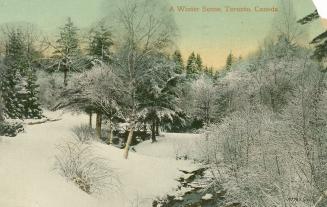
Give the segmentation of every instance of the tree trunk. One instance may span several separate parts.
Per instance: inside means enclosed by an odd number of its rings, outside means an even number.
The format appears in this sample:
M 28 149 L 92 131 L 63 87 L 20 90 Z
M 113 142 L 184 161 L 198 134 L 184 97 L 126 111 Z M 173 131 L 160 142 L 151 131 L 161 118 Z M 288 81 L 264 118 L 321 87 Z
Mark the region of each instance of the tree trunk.
M 160 126 L 160 123 L 157 119 L 155 122 L 155 134 L 156 136 L 160 136 L 160 128 L 159 130 Z
M 101 139 L 101 129 L 102 119 L 102 115 L 99 113 L 97 113 L 96 116 L 96 134 L 99 139 Z
M 108 135 L 108 143 L 111 145 L 113 142 L 113 131 L 112 120 L 110 119 L 109 118 L 108 125 L 109 130 Z
M 3 109 L 3 104 L 1 90 L 0 93 L 0 122 L 4 121 L 4 115 L 3 112 L 4 114 Z
M 92 112 L 89 112 L 89 128 L 92 129 L 92 114 L 93 116 Z
M 68 83 L 67 79 L 68 71 L 66 68 L 64 71 L 64 85 L 65 87 L 69 84 Z
M 0 102 L 0 122 L 3 122 L 4 120 L 3 110 Z
M 153 122 L 151 126 L 151 133 L 152 137 L 151 135 L 152 142 L 156 142 L 156 130 L 157 126 L 156 128 L 157 125 L 155 120 L 153 120 Z
M 129 148 L 132 141 L 132 139 L 135 125 L 134 127 L 134 123 L 132 123 L 129 130 L 129 134 L 128 137 L 124 151 L 124 158 L 127 159 L 128 157 Z

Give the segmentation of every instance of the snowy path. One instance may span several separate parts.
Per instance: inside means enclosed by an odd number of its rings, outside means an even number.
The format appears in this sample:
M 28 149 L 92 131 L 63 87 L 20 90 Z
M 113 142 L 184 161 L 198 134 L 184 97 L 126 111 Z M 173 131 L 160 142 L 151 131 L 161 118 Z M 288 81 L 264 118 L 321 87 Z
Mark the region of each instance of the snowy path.
M 56 146 L 72 139 L 71 127 L 83 123 L 87 123 L 87 116 L 73 116 L 69 114 L 65 114 L 62 120 L 38 125 L 27 126 L 26 132 L 14 138 L 0 138 L 0 206 L 9 207 L 96 207 L 106 206 L 115 207 L 130 207 L 138 205 L 144 207 L 151 206 L 152 201 L 155 197 L 166 194 L 174 189 L 179 183 L 175 180 L 182 174 L 178 169 L 182 168 L 195 167 L 188 161 L 175 161 L 174 154 L 179 147 L 176 142 L 168 143 L 169 137 L 177 137 L 177 135 L 170 134 L 165 138 L 161 138 L 158 143 L 153 144 L 147 143 L 143 143 L 137 149 L 137 153 L 131 153 L 127 161 L 122 158 L 122 151 L 113 147 L 99 143 L 94 143 L 93 146 L 96 152 L 101 156 L 109 160 L 110 165 L 118 176 L 121 183 L 120 191 L 98 198 L 86 194 L 72 183 L 68 182 L 55 171 L 53 170 L 54 156 L 57 152 Z M 184 143 L 188 141 L 187 136 L 180 138 Z

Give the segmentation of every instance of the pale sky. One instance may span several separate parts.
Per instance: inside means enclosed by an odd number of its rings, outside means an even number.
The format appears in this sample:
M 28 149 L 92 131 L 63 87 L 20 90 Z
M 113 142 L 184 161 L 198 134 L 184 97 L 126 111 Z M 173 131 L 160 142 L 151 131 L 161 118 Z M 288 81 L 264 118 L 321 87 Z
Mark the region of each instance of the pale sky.
M 268 12 L 250 12 L 242 13 L 238 12 L 232 13 L 225 12 L 207 13 L 200 12 L 192 13 L 186 13 L 174 12 L 175 17 L 180 33 L 180 37 L 177 43 L 184 56 L 184 60 L 193 50 L 201 55 L 206 65 L 217 67 L 224 65 L 227 54 L 231 51 L 237 56 L 241 55 L 245 56 L 255 49 L 263 40 L 271 30 L 271 23 L 272 19 L 276 13 Z M 64 24 L 67 17 L 71 17 L 77 26 L 81 28 L 86 28 L 102 17 L 106 16 L 106 8 L 102 5 L 116 6 L 111 0 L 8 0 L 0 0 L 0 24 L 10 22 L 19 22 L 21 21 L 34 23 L 42 30 L 51 34 L 55 32 L 57 28 Z M 175 8 L 178 6 L 197 7 L 201 8 L 204 6 L 224 9 L 226 6 L 233 7 L 270 7 L 277 6 L 276 0 L 168 0 L 171 5 Z M 315 9 L 312 1 L 306 0 L 295 0 L 295 8 L 298 18 L 302 17 L 310 13 Z M 322 27 L 318 22 L 310 26 L 310 35 L 312 37 L 322 31 Z

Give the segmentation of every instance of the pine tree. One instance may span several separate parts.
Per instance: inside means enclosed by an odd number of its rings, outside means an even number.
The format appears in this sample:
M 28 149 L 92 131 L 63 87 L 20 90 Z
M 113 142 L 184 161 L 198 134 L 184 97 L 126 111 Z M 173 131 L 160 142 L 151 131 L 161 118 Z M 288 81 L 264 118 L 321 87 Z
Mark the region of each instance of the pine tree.
M 105 27 L 103 23 L 101 23 L 97 28 L 91 31 L 91 39 L 89 45 L 89 54 L 92 58 L 92 60 L 99 60 L 105 63 L 109 63 L 111 58 L 111 52 L 110 50 L 113 45 L 112 35 L 110 31 L 106 28 Z
M 10 118 L 40 118 L 41 112 L 39 105 L 34 105 L 36 104 L 29 105 L 29 100 L 35 100 L 37 103 L 37 90 L 29 94 L 28 89 L 29 84 L 35 84 L 36 76 L 33 80 L 29 80 L 28 74 L 31 69 L 30 61 L 30 55 L 25 42 L 24 41 L 24 35 L 20 29 L 11 29 L 8 34 L 8 38 L 5 46 L 6 52 L 4 61 L 5 67 L 5 71 L 3 75 L 3 79 L 1 82 L 1 86 L 4 109 L 5 114 Z M 37 116 L 30 112 L 32 112 L 38 110 L 39 112 Z
M 156 140 L 156 136 L 159 126 L 164 122 L 170 123 L 174 121 L 174 119 L 179 119 L 179 114 L 180 110 L 177 103 L 180 89 L 178 86 L 179 76 L 173 76 L 175 68 L 175 64 L 170 60 L 163 55 L 155 55 L 148 58 L 148 63 L 144 66 L 148 69 L 155 70 L 152 75 L 146 76 L 142 81 L 142 83 L 138 89 L 137 97 L 138 97 L 139 104 L 138 108 L 139 112 L 138 116 L 140 121 L 144 122 L 148 122 L 151 126 L 152 136 L 152 141 L 155 142 Z
M 211 67 L 205 66 L 203 70 L 203 73 L 210 77 L 213 77 L 214 76 L 213 67 Z
M 172 59 L 176 65 L 175 68 L 175 73 L 178 74 L 182 74 L 184 70 L 184 63 L 182 57 L 182 56 L 179 50 L 176 50 L 172 56 Z
M 198 54 L 197 53 L 196 59 L 197 71 L 200 73 L 203 69 L 203 64 L 201 56 Z
M 39 87 L 37 83 L 36 84 L 37 78 L 37 77 L 34 70 L 32 69 L 31 68 L 28 72 L 26 82 L 26 86 L 27 98 L 25 106 L 26 110 L 26 118 L 40 118 L 42 117 L 42 113 L 41 106 L 39 102 L 38 95 L 38 89 Z
M 60 36 L 58 40 L 56 42 L 57 45 L 54 52 L 55 56 L 54 57 L 59 60 L 59 68 L 64 74 L 64 85 L 67 86 L 67 78 L 68 72 L 72 70 L 76 61 L 78 60 L 78 57 L 80 53 L 78 34 L 78 30 L 77 28 L 69 17 L 66 24 L 60 30 Z
M 1 83 L 1 87 L 3 92 L 2 96 L 3 98 L 5 113 L 8 117 L 13 118 L 23 118 L 23 107 L 21 98 L 22 98 L 19 94 L 20 90 L 20 86 L 22 82 L 22 74 L 27 66 L 26 62 L 26 58 L 24 55 L 24 48 L 23 37 L 22 32 L 18 29 L 12 29 L 8 34 L 7 40 L 5 46 L 5 56 L 4 63 L 6 67 L 4 74 L 4 78 Z
M 314 57 L 319 61 L 325 61 L 327 57 L 327 31 L 325 31 L 325 32 L 321 34 L 314 38 L 311 42 L 311 44 L 313 44 L 315 48 L 313 56 Z M 327 70 L 327 68 L 324 69 Z
M 17 79 L 16 74 L 17 74 L 15 70 L 6 68 L 6 72 L 5 72 L 3 80 L 1 80 L 1 84 L 2 96 L 3 100 L 4 112 L 8 117 L 13 118 L 21 118 L 19 110 L 18 103 L 17 95 L 15 86 L 17 85 Z
M 194 52 L 192 52 L 187 61 L 186 71 L 188 76 L 192 77 L 197 74 L 198 74 L 198 66 L 196 57 Z
M 232 65 L 234 62 L 234 57 L 231 51 L 230 53 L 227 57 L 225 69 L 228 70 L 230 70 Z
M 322 61 L 327 58 L 327 30 L 316 37 L 311 41 L 311 44 L 313 44 L 315 48 L 314 55 L 313 55 L 318 61 Z M 316 9 L 315 11 L 303 18 L 298 21 L 298 23 L 303 24 L 303 25 L 309 23 L 313 22 L 315 20 L 319 19 L 319 15 Z M 326 67 L 325 69 L 327 69 Z
M 17 118 L 23 119 L 26 118 L 30 118 L 28 115 L 28 111 L 29 109 L 27 105 L 28 95 L 28 93 L 26 89 L 27 87 L 27 79 L 23 75 L 18 72 L 17 71 L 15 78 L 16 78 L 15 82 L 16 82 L 15 86 L 15 90 L 16 96 L 15 105 L 17 113 Z
M 192 52 L 188 59 L 187 63 L 186 70 L 188 76 L 193 78 L 197 76 L 203 71 L 204 67 L 203 65 L 201 56 L 198 53 L 196 56 L 194 52 Z

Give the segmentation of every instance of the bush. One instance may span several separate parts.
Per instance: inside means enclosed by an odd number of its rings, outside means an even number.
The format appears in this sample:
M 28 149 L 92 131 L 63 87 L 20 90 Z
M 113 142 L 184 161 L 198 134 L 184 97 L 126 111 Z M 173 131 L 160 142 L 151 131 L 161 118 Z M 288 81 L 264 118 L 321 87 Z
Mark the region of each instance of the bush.
M 13 137 L 17 135 L 20 132 L 24 131 L 24 128 L 22 123 L 20 122 L 0 122 L 0 136 L 6 136 Z
M 83 124 L 82 125 L 75 127 L 72 129 L 73 133 L 77 136 L 78 140 L 82 142 L 83 143 L 96 139 L 96 137 L 93 129 L 88 126 L 90 125 Z
M 109 187 L 117 187 L 118 182 L 107 162 L 102 158 L 94 156 L 89 145 L 87 145 L 80 143 L 68 143 L 64 145 L 58 147 L 60 153 L 56 156 L 55 169 L 57 169 L 61 175 L 65 177 L 69 180 L 76 184 L 80 189 L 89 194 L 98 193 L 102 192 Z

